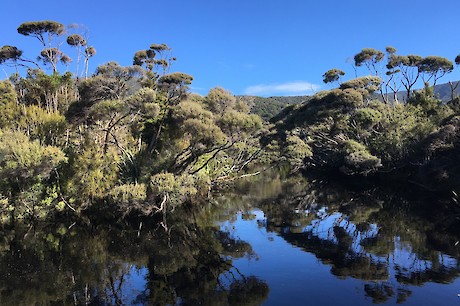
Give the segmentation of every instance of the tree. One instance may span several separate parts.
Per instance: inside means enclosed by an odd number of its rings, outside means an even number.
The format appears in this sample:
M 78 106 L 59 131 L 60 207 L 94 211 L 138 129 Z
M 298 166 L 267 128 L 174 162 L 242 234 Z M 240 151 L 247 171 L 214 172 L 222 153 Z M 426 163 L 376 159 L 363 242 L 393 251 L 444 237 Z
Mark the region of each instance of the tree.
M 387 66 L 388 69 L 392 71 L 399 71 L 402 75 L 402 83 L 405 88 L 407 92 L 407 99 L 410 98 L 413 86 L 415 85 L 420 76 L 421 72 L 419 68 L 420 63 L 423 58 L 417 55 L 410 55 L 404 56 L 393 54 L 391 54 Z
M 47 20 L 41 21 L 27 22 L 23 23 L 19 26 L 17 30 L 19 34 L 26 36 L 31 36 L 36 38 L 40 41 L 44 48 L 41 52 L 41 59 L 46 63 L 52 64 L 53 72 L 57 72 L 57 62 L 61 59 L 64 54 L 55 47 L 52 47 L 52 42 L 54 37 L 63 35 L 65 32 L 65 28 L 63 24 L 54 21 Z
M 144 50 L 140 50 L 136 52 L 133 58 L 133 65 L 142 66 L 145 70 L 145 77 L 143 81 L 143 86 L 154 88 L 157 84 L 157 82 L 160 76 L 158 72 L 158 68 L 162 67 L 162 76 L 169 72 L 169 68 L 175 59 L 171 55 L 171 48 L 164 44 L 151 44 L 149 49 Z
M 385 55 L 384 53 L 378 50 L 371 48 L 365 48 L 359 53 L 354 56 L 355 64 L 358 67 L 365 65 L 370 72 L 376 76 L 379 76 L 379 69 L 376 65 L 384 59 Z M 379 87 L 380 94 L 384 102 L 387 103 L 387 97 L 384 93 L 382 84 Z
M 23 53 L 23 51 L 14 46 L 4 45 L 0 50 L 0 65 L 2 64 L 6 64 L 10 61 L 14 63 L 13 64 L 15 67 L 17 65 L 27 67 L 23 62 L 27 63 L 31 63 L 35 65 L 38 68 L 40 68 L 36 62 L 26 59 L 22 57 Z
M 427 56 L 421 60 L 419 64 L 419 68 L 420 72 L 428 74 L 429 78 L 423 82 L 429 82 L 433 77 L 433 87 L 435 86 L 438 79 L 442 77 L 446 74 L 452 72 L 454 67 L 452 62 L 446 58 L 438 56 Z
M 79 65 L 82 54 L 82 52 L 81 48 L 87 45 L 87 42 L 81 35 L 77 34 L 72 34 L 67 37 L 66 41 L 68 45 L 77 48 L 77 55 L 76 72 L 76 76 L 78 79 L 79 75 Z
M 0 128 L 11 127 L 19 116 L 19 111 L 20 111 L 19 107 L 16 93 L 12 85 L 9 81 L 0 81 Z
M 95 48 L 91 46 L 87 46 L 85 49 L 85 61 L 84 59 L 85 67 L 85 79 L 86 79 L 88 75 L 89 59 L 95 55 L 96 54 L 96 50 Z
M 371 48 L 365 48 L 360 52 L 354 56 L 355 65 L 359 67 L 363 65 L 363 64 L 373 73 L 377 76 L 378 76 L 379 72 L 378 74 L 379 69 L 375 66 L 384 59 L 384 53 L 378 50 Z
M 323 75 L 323 82 L 327 84 L 328 83 L 335 82 L 339 82 L 339 79 L 346 74 L 345 73 L 345 72 L 339 69 L 334 68 L 329 70 L 325 73 Z
M 393 100 L 398 103 L 398 96 L 397 94 L 401 87 L 401 83 L 398 80 L 397 76 L 400 71 L 400 69 L 396 68 L 391 68 L 393 69 L 388 69 L 386 73 L 386 78 L 384 82 L 385 84 L 385 92 L 386 98 L 388 95 L 388 87 L 393 93 Z M 391 57 L 395 54 L 397 50 L 393 47 L 391 46 L 387 46 L 386 49 L 387 57 L 388 61 L 389 61 Z
M 16 62 L 17 61 L 21 58 L 23 52 L 16 47 L 7 45 L 4 45 L 0 50 L 0 64 L 2 64 L 9 60 Z

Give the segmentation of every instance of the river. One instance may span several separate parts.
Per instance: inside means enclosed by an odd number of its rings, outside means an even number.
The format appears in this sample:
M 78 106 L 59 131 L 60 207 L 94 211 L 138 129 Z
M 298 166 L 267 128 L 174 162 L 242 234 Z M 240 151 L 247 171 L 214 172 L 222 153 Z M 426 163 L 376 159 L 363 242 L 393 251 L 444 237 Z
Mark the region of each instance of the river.
M 263 182 L 239 184 L 238 193 L 217 195 L 211 203 L 199 208 L 185 208 L 168 214 L 161 225 L 148 220 L 116 223 L 85 220 L 40 224 L 32 226 L 13 224 L 2 227 L 0 237 L 0 305 L 369 305 L 377 303 L 388 305 L 460 305 L 460 283 L 458 210 L 456 196 L 441 198 L 435 195 L 393 187 L 384 190 L 370 186 L 351 187 L 332 182 L 283 177 L 266 177 Z

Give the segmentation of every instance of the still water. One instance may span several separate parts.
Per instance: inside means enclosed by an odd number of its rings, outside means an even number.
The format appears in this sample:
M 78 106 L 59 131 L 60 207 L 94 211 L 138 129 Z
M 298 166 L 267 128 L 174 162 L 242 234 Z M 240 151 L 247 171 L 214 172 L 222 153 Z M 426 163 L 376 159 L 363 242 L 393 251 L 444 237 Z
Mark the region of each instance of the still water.
M 377 303 L 388 305 L 460 305 L 460 283 L 458 211 L 455 198 L 441 199 L 417 192 L 413 197 L 405 190 L 366 188 L 355 189 L 325 182 L 293 178 L 289 179 L 271 178 L 264 183 L 242 185 L 239 194 L 224 194 L 204 208 L 177 210 L 168 216 L 162 225 L 145 220 L 143 224 L 103 224 L 86 221 L 28 226 L 12 225 L 3 228 L 0 235 L 0 305 L 369 305 Z

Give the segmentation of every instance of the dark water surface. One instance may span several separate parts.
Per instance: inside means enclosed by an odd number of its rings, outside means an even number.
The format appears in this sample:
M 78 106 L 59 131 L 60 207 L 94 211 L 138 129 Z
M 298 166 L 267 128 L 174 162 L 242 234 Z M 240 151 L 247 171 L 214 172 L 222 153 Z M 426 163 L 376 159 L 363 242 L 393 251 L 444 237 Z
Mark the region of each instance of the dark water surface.
M 408 190 L 404 187 L 384 190 L 371 187 L 351 188 L 332 183 L 294 178 L 269 177 L 265 182 L 241 184 L 239 194 L 225 194 L 204 208 L 178 210 L 168 215 L 161 227 L 144 219 L 143 224 L 96 225 L 92 222 L 41 224 L 31 227 L 17 225 L 4 227 L 0 234 L 0 305 L 310 305 L 369 305 L 375 303 L 413 305 L 460 305 L 460 252 L 458 219 L 460 215 L 455 194 L 445 198 Z

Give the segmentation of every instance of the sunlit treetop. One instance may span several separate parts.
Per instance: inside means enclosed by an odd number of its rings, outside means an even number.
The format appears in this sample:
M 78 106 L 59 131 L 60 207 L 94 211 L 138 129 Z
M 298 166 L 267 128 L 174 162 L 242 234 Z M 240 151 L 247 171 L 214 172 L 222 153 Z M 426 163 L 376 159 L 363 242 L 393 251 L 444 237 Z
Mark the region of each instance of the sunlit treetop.
M 45 32 L 46 33 L 54 35 L 61 35 L 65 33 L 65 26 L 58 22 L 47 20 L 43 21 L 39 21 L 27 22 L 21 24 L 17 29 L 18 33 L 27 36 L 32 36 L 37 38 L 44 44 L 46 44 L 44 36 Z
M 175 72 L 175 73 L 168 74 L 161 77 L 159 80 L 160 83 L 173 84 L 182 84 L 189 85 L 193 82 L 193 77 L 190 75 L 183 73 L 179 72 Z
M 354 56 L 355 64 L 357 66 L 362 66 L 364 63 L 369 62 L 375 62 L 373 63 L 380 62 L 384 57 L 384 53 L 378 50 L 371 48 L 363 48 L 362 51 Z
M 423 58 L 421 56 L 417 55 L 409 55 L 405 56 L 401 55 L 396 55 L 394 54 L 390 56 L 387 66 L 388 69 L 392 69 L 399 66 L 417 67 L 419 65 Z
M 23 52 L 16 47 L 7 45 L 4 45 L 0 50 L 0 65 L 8 60 L 12 60 L 15 61 L 19 59 L 22 55 Z
M 172 50 L 165 44 L 151 44 L 150 47 L 150 49 L 158 52 L 169 50 Z
M 397 52 L 396 48 L 395 48 L 391 46 L 387 46 L 386 48 L 386 52 L 391 55 L 391 54 L 395 54 Z
M 323 82 L 327 84 L 327 83 L 336 82 L 340 79 L 340 77 L 345 75 L 345 72 L 339 69 L 334 68 L 329 70 L 325 73 L 323 75 Z
M 448 73 L 452 71 L 454 67 L 452 62 L 446 58 L 438 56 L 428 56 L 424 58 L 423 59 L 419 65 L 421 71 L 426 72 L 441 71 L 445 73 Z
M 85 53 L 88 56 L 86 57 L 91 57 L 95 55 L 96 53 L 96 49 L 94 47 L 90 46 L 88 46 L 87 48 L 86 46 Z
M 133 65 L 137 65 L 140 66 L 147 62 L 148 61 L 152 60 L 155 56 L 156 55 L 154 51 L 149 49 L 150 50 L 141 50 L 136 52 L 133 59 Z
M 455 57 L 455 61 L 454 59 L 456 65 L 460 65 L 460 54 L 459 54 Z
M 340 89 L 344 90 L 349 89 L 353 89 L 358 91 L 365 96 L 372 93 L 377 90 L 381 84 L 382 81 L 380 77 L 374 76 L 363 76 L 365 77 L 361 77 L 353 79 L 343 83 L 340 85 Z
M 66 40 L 68 45 L 73 46 L 86 46 L 87 42 L 86 41 L 81 35 L 77 34 L 71 34 L 73 35 L 69 35 Z

